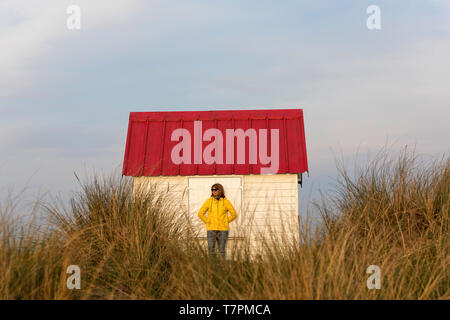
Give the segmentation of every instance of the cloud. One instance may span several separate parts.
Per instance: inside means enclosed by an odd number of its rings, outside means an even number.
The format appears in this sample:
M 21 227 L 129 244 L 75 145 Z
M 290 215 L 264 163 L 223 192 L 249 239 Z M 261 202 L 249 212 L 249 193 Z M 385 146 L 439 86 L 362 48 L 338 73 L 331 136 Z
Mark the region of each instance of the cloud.
M 0 203 L 7 196 L 9 188 L 17 191 L 27 187 L 29 192 L 27 196 L 32 198 L 38 193 L 51 191 L 53 196 L 60 192 L 67 196 L 77 187 L 73 172 L 77 172 L 81 178 L 90 177 L 94 174 L 109 173 L 113 171 L 118 174 L 120 172 L 124 149 L 124 142 L 126 138 L 126 125 L 120 126 L 109 124 L 98 124 L 94 126 L 67 124 L 59 124 L 41 122 L 37 123 L 24 122 L 19 124 L 0 126 L 0 150 L 2 150 L 2 157 L 0 161 L 0 174 L 2 182 L 0 186 Z
M 433 5 L 440 7 L 447 9 L 450 9 L 450 2 L 447 0 L 429 0 L 431 4 L 435 4 Z
M 243 49 L 249 57 L 253 55 L 269 63 L 250 64 L 241 69 L 231 69 L 226 73 L 217 75 L 210 83 L 209 90 L 224 96 L 233 96 L 235 100 L 257 105 L 286 106 L 299 106 L 304 108 L 307 131 L 307 137 L 315 154 L 321 154 L 331 147 L 342 145 L 346 153 L 352 153 L 359 147 L 375 149 L 381 146 L 388 140 L 396 140 L 400 143 L 417 144 L 423 152 L 443 152 L 449 147 L 447 138 L 450 134 L 446 121 L 450 116 L 448 105 L 450 97 L 446 80 L 450 71 L 448 59 L 450 55 L 450 45 L 446 39 L 436 36 L 428 38 L 406 38 L 394 48 L 388 45 L 366 39 L 352 45 L 330 46 L 323 44 L 296 43 L 287 39 L 278 39 L 276 47 L 266 47 L 273 40 L 262 37 L 259 41 L 254 40 L 251 46 Z
M 1 0 L 0 5 L 0 47 L 3 48 L 0 53 L 0 97 L 9 97 L 18 93 L 21 89 L 32 86 L 34 82 L 34 75 L 33 70 L 39 63 L 39 58 L 52 50 L 54 43 L 70 36 L 70 32 L 82 32 L 80 31 L 69 31 L 66 26 L 66 21 L 69 16 L 66 12 L 67 8 L 73 1 L 61 0 L 31 1 L 27 0 Z M 138 0 L 117 0 L 113 1 L 101 0 L 92 1 L 86 0 L 78 0 L 77 4 L 81 9 L 82 30 L 99 28 L 124 22 L 131 18 L 138 8 Z
M 291 2 L 273 5 L 259 3 L 192 1 L 130 1 L 76 0 L 82 11 L 82 31 L 69 31 L 66 27 L 66 7 L 74 1 L 56 0 L 37 1 L 1 0 L 0 5 L 0 48 L 8 48 L 0 52 L 0 100 L 2 106 L 0 122 L 0 173 L 3 185 L 25 180 L 38 170 L 34 180 L 56 190 L 73 185 L 73 170 L 80 171 L 85 164 L 107 169 L 119 165 L 123 158 L 128 111 L 152 111 L 152 106 L 197 109 L 232 107 L 236 109 L 262 107 L 304 107 L 309 161 L 312 177 L 334 173 L 333 151 L 351 155 L 357 151 L 376 150 L 387 142 L 416 144 L 425 152 L 440 152 L 448 150 L 448 83 L 450 47 L 444 34 L 438 32 L 446 23 L 433 7 L 419 20 L 436 19 L 434 24 L 413 25 L 423 5 L 409 8 L 406 13 L 397 15 L 403 6 L 382 4 L 384 26 L 380 33 L 369 33 L 365 27 L 365 11 L 352 4 L 336 4 L 330 9 L 325 3 L 315 4 Z M 448 1 L 435 1 L 437 5 L 445 7 Z
M 40 157 L 43 155 L 51 155 L 54 157 L 65 157 L 82 158 L 86 160 L 97 157 L 102 154 L 106 153 L 116 145 L 121 145 L 126 136 L 126 125 L 121 126 L 104 123 L 92 125 L 61 123 L 51 121 L 47 122 L 27 122 L 17 123 L 13 125 L 3 125 L 0 129 L 0 145 L 3 150 L 8 150 L 3 157 L 5 159 L 11 158 L 11 160 L 16 158 L 20 152 L 27 157 Z

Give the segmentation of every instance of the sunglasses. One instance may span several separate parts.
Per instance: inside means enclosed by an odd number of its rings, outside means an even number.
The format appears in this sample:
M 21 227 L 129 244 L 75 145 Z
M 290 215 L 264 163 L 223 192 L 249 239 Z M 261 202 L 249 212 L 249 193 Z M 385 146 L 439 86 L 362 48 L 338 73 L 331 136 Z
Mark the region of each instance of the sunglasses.
M 211 191 L 218 191 L 218 189 L 212 188 Z

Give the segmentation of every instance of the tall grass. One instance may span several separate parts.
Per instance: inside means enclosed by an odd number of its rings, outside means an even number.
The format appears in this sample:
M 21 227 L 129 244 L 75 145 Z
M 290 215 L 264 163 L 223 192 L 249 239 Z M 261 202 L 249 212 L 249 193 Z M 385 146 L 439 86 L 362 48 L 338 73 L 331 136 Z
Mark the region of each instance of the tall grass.
M 0 207 L 0 298 L 7 299 L 450 299 L 449 254 L 449 212 L 450 158 L 427 162 L 411 153 L 405 151 L 395 156 L 382 152 L 367 165 L 356 168 L 352 176 L 344 166 L 338 166 L 339 177 L 333 194 L 325 197 L 316 206 L 322 216 L 322 223 L 313 234 L 308 223 L 301 226 L 301 245 L 289 240 L 281 247 L 275 238 L 264 244 L 264 254 L 254 257 L 244 254 L 228 253 L 233 258 L 225 261 L 209 257 L 202 246 L 187 236 L 188 225 L 183 215 L 178 211 L 169 195 L 154 188 L 145 193 L 133 195 L 130 180 L 126 178 L 95 178 L 82 184 L 82 191 L 74 196 L 69 205 L 45 204 L 49 217 L 47 224 L 36 226 L 32 223 L 22 226 L 12 219 L 11 208 Z M 69 290 L 66 286 L 66 270 L 69 265 L 78 265 L 81 270 L 81 290 Z M 381 272 L 381 290 L 368 290 L 366 283 L 367 279 L 366 268 L 371 265 L 379 265 Z

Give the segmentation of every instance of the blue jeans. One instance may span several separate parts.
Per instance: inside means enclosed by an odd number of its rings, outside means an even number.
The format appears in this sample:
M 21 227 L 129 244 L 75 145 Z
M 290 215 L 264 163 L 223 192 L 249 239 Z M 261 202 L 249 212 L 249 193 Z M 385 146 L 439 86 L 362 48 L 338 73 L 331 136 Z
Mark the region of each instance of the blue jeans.
M 216 254 L 216 242 L 217 242 L 220 252 L 223 258 L 225 259 L 226 255 L 226 244 L 228 237 L 228 235 L 229 231 L 209 230 L 207 230 L 208 251 L 210 255 L 215 256 Z

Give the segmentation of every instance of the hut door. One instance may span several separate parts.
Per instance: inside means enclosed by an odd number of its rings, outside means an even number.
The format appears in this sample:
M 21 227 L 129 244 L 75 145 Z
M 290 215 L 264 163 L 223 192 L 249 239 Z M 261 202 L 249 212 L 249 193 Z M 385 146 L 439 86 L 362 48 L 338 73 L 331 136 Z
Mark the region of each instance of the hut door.
M 211 195 L 210 189 L 213 184 L 218 183 L 222 184 L 225 192 L 226 198 L 230 200 L 237 213 L 237 219 L 230 223 L 230 230 L 229 237 L 236 237 L 240 236 L 241 230 L 241 223 L 242 219 L 241 215 L 242 197 L 242 177 L 188 177 L 188 190 L 189 197 L 188 201 L 189 215 L 194 232 L 201 237 L 206 237 L 206 229 L 205 225 L 198 217 L 198 212 L 203 204 Z

